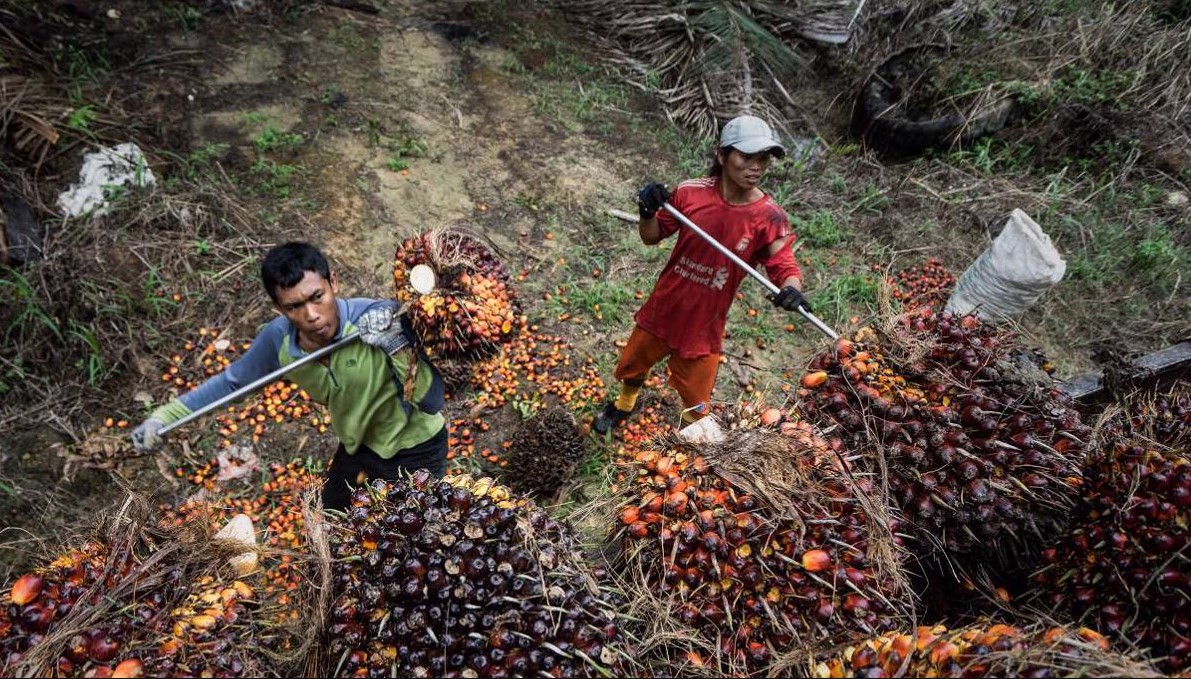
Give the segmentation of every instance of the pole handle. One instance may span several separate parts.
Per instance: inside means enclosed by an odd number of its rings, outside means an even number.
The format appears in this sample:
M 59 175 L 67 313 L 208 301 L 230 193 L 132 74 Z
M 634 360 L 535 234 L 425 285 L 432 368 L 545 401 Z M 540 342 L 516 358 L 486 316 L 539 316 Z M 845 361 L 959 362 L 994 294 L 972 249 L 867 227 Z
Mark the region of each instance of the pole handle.
M 359 333 L 354 333 L 343 337 L 263 376 L 229 394 L 222 397 L 188 414 L 180 419 L 161 428 L 159 434 L 164 435 L 214 410 L 254 392 L 261 388 L 270 384 L 289 372 L 300 366 L 316 361 L 354 342 L 360 338 Z
M 662 204 L 665 210 L 698 235 L 718 251 L 740 267 L 747 273 L 763 285 L 773 297 L 780 293 L 780 288 L 766 277 L 728 248 L 711 236 L 668 202 Z M 839 336 L 833 329 L 804 307 L 799 305 L 797 311 L 821 332 L 833 340 L 837 340 Z

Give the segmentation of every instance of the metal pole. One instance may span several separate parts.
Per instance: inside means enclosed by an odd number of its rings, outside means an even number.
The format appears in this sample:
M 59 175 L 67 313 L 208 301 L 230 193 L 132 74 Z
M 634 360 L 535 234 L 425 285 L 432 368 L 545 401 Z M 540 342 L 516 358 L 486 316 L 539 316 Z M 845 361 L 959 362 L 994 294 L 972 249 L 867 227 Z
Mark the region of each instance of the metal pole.
M 308 354 L 263 376 L 227 395 L 189 414 L 178 420 L 163 427 L 159 433 L 163 435 L 231 402 L 239 399 L 275 381 L 297 367 L 316 361 L 359 339 L 359 333 L 353 333 Z
M 721 253 L 727 257 L 764 286 L 773 295 L 780 294 L 780 288 L 724 245 L 713 238 L 668 202 L 663 204 L 663 208 L 677 219 L 684 225 L 692 230 Z M 837 340 L 839 336 L 836 332 L 803 306 L 799 306 L 797 311 L 821 332 L 833 340 Z

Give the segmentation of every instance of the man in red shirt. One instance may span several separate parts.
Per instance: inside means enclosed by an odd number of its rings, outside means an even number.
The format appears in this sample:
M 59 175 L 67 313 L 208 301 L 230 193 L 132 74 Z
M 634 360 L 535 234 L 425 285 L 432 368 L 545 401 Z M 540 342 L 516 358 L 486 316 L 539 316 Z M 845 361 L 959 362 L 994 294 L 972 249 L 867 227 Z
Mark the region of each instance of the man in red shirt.
M 636 406 L 638 394 L 653 365 L 669 355 L 669 383 L 682 397 L 684 425 L 705 415 L 718 370 L 727 315 L 745 272 L 695 233 L 680 228 L 680 223 L 661 207 L 667 202 L 749 264 L 764 266 L 768 276 L 782 291 L 771 298 L 775 306 L 793 311 L 801 305 L 810 310 L 801 293 L 800 272 L 790 246 L 793 240 L 786 212 L 758 187 L 771 159 L 786 153 L 766 122 L 748 114 L 732 119 L 724 126 L 714 162 L 708 177 L 683 181 L 670 196 L 663 184 L 651 183 L 638 193 L 639 235 L 644 243 L 651 246 L 678 232 L 678 241 L 649 298 L 635 316 L 636 324 L 614 373 L 621 385 L 620 392 L 595 418 L 592 430 L 603 435 L 629 417 Z

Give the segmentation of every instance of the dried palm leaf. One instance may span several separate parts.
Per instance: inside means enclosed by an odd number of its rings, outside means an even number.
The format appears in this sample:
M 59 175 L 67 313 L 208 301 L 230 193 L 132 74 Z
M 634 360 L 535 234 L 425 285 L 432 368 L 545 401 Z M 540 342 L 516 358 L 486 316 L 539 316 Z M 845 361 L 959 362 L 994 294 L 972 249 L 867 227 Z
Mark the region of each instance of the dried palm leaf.
M 659 94 L 670 119 L 705 136 L 714 136 L 721 122 L 744 112 L 768 118 L 780 128 L 785 128 L 784 106 L 794 103 L 785 85 L 806 68 L 806 60 L 794 47 L 802 39 L 844 43 L 865 0 L 823 0 L 801 3 L 730 0 L 684 0 L 659 3 L 580 0 L 566 7 L 588 29 L 610 62 L 623 69 L 634 86 Z
M 39 165 L 43 162 L 51 148 L 58 143 L 62 135 L 49 119 L 66 108 L 61 97 L 55 97 L 45 82 L 33 75 L 25 75 L 37 72 L 40 63 L 35 52 L 2 23 L 0 23 L 0 139 L 11 139 L 16 150 Z

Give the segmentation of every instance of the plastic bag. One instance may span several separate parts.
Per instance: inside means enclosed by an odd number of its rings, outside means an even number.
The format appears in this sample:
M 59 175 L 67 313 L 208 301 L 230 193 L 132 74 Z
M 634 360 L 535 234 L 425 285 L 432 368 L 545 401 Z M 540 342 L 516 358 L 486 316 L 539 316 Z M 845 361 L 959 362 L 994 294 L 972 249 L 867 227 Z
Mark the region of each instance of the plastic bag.
M 139 187 L 154 184 L 155 179 L 140 148 L 134 143 L 126 143 L 111 147 L 101 147 L 97 152 L 85 154 L 78 182 L 59 195 L 57 202 L 59 207 L 67 217 L 79 217 L 85 215 L 101 215 L 107 213 L 111 196 L 125 186 Z
M 976 313 L 986 320 L 997 321 L 1017 316 L 1029 309 L 1041 295 L 1061 280 L 1065 272 L 1066 264 L 1039 225 L 1020 209 L 1015 209 L 1000 234 L 968 268 L 961 277 L 944 310 L 957 314 Z

